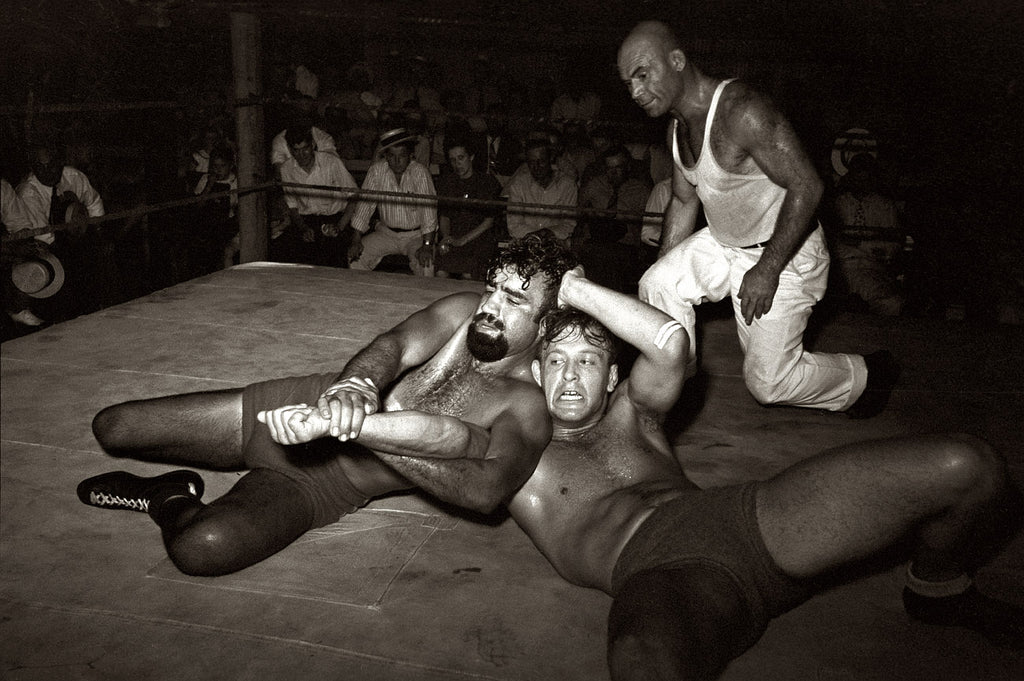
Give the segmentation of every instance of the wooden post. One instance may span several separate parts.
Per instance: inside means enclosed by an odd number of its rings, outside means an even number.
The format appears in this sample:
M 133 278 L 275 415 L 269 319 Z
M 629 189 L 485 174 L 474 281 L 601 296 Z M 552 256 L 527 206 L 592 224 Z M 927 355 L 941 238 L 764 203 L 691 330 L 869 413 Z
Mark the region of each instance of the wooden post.
M 264 184 L 267 164 L 264 148 L 264 115 L 262 101 L 262 60 L 260 19 L 257 15 L 233 11 L 230 15 L 234 84 L 236 132 L 238 149 L 237 174 L 239 189 Z M 240 194 L 238 209 L 240 232 L 240 263 L 267 260 L 268 246 L 267 202 L 265 191 Z

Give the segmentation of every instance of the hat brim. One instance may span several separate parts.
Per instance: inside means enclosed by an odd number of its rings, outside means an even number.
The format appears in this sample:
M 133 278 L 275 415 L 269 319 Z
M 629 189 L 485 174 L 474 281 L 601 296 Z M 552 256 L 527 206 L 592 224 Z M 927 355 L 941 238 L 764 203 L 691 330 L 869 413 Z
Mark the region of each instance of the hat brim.
M 62 289 L 65 279 L 65 272 L 62 264 L 57 257 L 48 251 L 45 251 L 34 257 L 23 262 L 28 262 L 31 260 L 44 261 L 53 275 L 48 284 L 37 291 L 27 291 L 23 289 L 15 282 L 15 286 L 20 291 L 31 297 L 39 299 L 47 298 L 51 297 Z
M 397 134 L 393 137 L 389 137 L 387 134 L 383 136 L 380 142 L 379 150 L 382 151 L 398 145 L 413 143 L 414 144 L 418 142 L 419 136 L 413 133 L 406 132 Z

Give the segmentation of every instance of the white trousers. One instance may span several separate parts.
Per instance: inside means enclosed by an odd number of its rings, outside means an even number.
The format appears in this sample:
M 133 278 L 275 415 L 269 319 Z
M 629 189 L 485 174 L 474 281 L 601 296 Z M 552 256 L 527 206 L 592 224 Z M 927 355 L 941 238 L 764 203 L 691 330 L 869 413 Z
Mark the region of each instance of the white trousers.
M 414 275 L 423 275 L 424 271 L 417 258 L 416 253 L 423 243 L 420 229 L 405 231 L 395 231 L 378 221 L 372 231 L 362 237 L 363 252 L 357 260 L 350 263 L 350 269 L 361 270 L 374 270 L 386 255 L 403 254 L 408 258 L 409 265 Z
M 759 403 L 809 407 L 837 411 L 845 410 L 858 399 L 865 388 L 867 371 L 862 355 L 811 353 L 803 349 L 803 335 L 813 307 L 823 296 L 827 286 L 829 255 L 820 226 L 808 238 L 782 272 L 771 310 L 748 326 L 742 318 L 741 300 L 736 297 L 745 273 L 759 261 L 764 248 L 748 249 L 724 246 L 714 239 L 707 228 L 699 230 L 674 248 L 649 268 L 640 281 L 640 297 L 673 317 L 682 324 L 691 337 L 690 364 L 696 369 L 695 306 L 705 301 L 717 302 L 731 295 L 740 344 L 744 354 L 743 373 L 745 385 Z

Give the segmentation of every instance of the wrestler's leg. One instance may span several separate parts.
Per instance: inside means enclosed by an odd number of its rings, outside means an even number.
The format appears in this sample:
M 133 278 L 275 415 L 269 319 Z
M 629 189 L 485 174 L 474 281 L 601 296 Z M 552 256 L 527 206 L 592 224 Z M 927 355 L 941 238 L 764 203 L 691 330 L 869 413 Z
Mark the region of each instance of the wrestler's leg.
M 283 474 L 268 469 L 258 468 L 244 475 L 229 492 L 205 506 L 195 498 L 178 495 L 155 504 L 150 514 L 161 528 L 168 555 L 178 568 L 186 574 L 210 576 L 230 573 L 254 564 L 285 548 L 312 527 L 314 518 L 313 504 L 301 487 Z
M 991 557 L 999 549 L 1020 515 L 1020 495 L 1008 481 L 1004 460 L 987 443 L 969 436 L 916 436 L 846 445 L 798 463 L 760 486 L 757 501 L 758 525 L 770 554 L 782 570 L 793 577 L 809 577 L 874 554 L 907 536 L 915 541 L 910 571 L 921 583 L 934 585 L 933 593 L 940 596 L 942 584 L 950 589 L 950 597 L 964 593 L 976 598 L 965 575 Z M 961 623 L 998 637 L 1007 622 L 988 629 L 987 617 L 1018 619 L 1013 637 L 1021 638 L 1021 612 L 1002 608 L 1003 603 L 971 600 L 982 605 L 974 621 Z
M 122 403 L 102 409 L 93 420 L 93 434 L 106 452 L 117 457 L 128 457 L 149 461 L 175 463 L 218 469 L 234 469 L 243 467 L 242 448 L 242 389 L 191 393 Z
M 808 577 L 870 555 L 915 532 L 921 550 L 936 557 L 925 561 L 931 565 L 940 559 L 949 566 L 936 572 L 969 569 L 974 546 L 992 536 L 1005 521 L 1000 511 L 1006 511 L 1010 493 L 1002 458 L 986 443 L 968 436 L 915 436 L 850 444 L 804 460 L 762 484 L 758 494 L 758 523 L 770 553 L 784 571 L 794 577 Z
M 726 665 L 754 642 L 761 632 L 753 631 L 750 615 L 735 584 L 721 571 L 695 565 L 645 571 L 628 579 L 615 597 L 610 611 L 608 630 L 608 663 L 613 681 L 664 679 L 685 681 L 717 678 Z

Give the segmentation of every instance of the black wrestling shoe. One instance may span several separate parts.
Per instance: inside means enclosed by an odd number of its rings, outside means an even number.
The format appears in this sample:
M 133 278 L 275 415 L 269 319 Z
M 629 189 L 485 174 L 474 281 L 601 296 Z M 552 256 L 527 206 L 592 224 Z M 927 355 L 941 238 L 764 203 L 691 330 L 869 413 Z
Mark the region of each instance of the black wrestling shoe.
M 888 402 L 892 391 L 900 376 L 901 368 L 890 351 L 886 350 L 881 350 L 864 356 L 868 372 L 866 386 L 861 396 L 844 412 L 852 419 L 865 419 L 875 416 L 883 410 Z
M 203 479 L 196 473 L 188 470 L 177 470 L 153 477 L 141 477 L 122 471 L 111 472 L 92 477 L 82 481 L 77 488 L 78 497 L 84 504 L 104 508 L 130 510 L 148 512 L 151 499 L 158 490 L 164 495 L 178 493 L 200 499 L 203 493 L 204 487 Z
M 954 626 L 968 628 L 978 632 L 996 646 L 1024 651 L 1024 610 L 1012 604 L 985 596 L 972 585 L 962 594 L 944 597 L 929 597 L 920 595 L 905 587 L 903 593 L 904 608 L 912 618 L 927 624 L 950 627 Z

